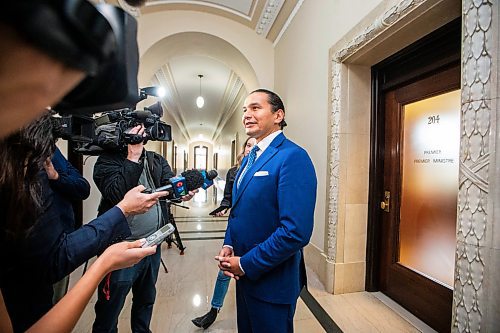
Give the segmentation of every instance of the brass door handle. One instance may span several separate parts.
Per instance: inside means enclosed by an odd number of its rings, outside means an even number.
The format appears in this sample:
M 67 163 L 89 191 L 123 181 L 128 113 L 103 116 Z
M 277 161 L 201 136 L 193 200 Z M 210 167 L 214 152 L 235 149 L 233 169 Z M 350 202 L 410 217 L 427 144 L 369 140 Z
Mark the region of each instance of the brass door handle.
M 390 212 L 390 191 L 385 191 L 384 194 L 384 202 L 383 200 L 380 204 L 380 208 L 386 212 Z

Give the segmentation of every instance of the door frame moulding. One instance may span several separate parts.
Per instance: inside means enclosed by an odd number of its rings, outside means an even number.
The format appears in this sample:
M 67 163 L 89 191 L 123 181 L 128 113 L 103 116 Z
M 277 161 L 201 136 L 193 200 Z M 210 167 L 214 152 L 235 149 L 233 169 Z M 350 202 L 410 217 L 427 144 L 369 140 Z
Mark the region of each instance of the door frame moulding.
M 365 290 L 366 255 L 363 251 L 366 247 L 366 232 L 362 237 L 362 249 L 352 250 L 352 240 L 357 236 L 352 234 L 352 226 L 346 224 L 363 224 L 366 231 L 368 204 L 370 126 L 371 66 L 388 57 L 460 15 L 460 7 L 455 0 L 389 0 L 381 3 L 329 50 L 329 126 L 328 155 L 329 177 L 327 212 L 328 218 L 325 240 L 324 267 L 317 268 L 317 272 L 328 291 L 337 294 Z M 354 159 L 352 155 L 361 155 Z

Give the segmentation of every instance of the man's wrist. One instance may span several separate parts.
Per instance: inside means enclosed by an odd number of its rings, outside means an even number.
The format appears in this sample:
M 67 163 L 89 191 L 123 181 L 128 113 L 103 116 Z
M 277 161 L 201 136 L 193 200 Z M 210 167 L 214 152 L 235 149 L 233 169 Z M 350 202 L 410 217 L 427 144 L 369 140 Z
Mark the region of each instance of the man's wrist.
M 126 209 L 125 205 L 121 202 L 117 204 L 116 203 L 116 207 L 118 207 L 126 218 L 127 217 L 130 215 Z

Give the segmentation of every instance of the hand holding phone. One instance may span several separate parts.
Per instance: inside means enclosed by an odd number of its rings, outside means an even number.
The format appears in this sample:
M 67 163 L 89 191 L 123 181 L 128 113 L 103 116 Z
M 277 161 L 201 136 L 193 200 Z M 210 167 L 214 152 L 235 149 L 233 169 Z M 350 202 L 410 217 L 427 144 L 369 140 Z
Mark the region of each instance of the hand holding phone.
M 223 206 L 219 206 L 219 207 L 209 213 L 209 215 L 216 216 L 216 214 L 229 208 L 230 207 Z
M 164 239 L 175 231 L 175 227 L 171 224 L 169 223 L 164 226 L 146 238 L 146 242 L 142 245 L 143 248 L 160 244 Z

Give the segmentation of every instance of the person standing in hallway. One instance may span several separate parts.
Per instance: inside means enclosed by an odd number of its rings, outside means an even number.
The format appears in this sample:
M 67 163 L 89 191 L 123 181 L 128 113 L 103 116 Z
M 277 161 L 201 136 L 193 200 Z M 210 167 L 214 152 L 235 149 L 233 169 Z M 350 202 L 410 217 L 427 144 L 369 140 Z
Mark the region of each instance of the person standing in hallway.
M 250 93 L 244 103 L 242 120 L 247 135 L 256 139 L 257 143 L 243 162 L 233 186 L 233 201 L 223 247 L 215 259 L 219 261 L 219 267 L 227 275 L 237 280 L 236 289 L 238 333 L 293 332 L 293 320 L 297 300 L 301 290 L 306 284 L 305 266 L 302 248 L 309 243 L 313 228 L 317 182 L 314 167 L 310 158 L 305 150 L 286 138 L 282 132 L 285 123 L 285 109 L 281 98 L 274 92 L 261 88 Z
M 211 302 L 211 308 L 209 312 L 202 316 L 192 319 L 193 325 L 206 329 L 215 321 L 218 313 L 223 305 L 224 299 L 228 289 L 230 280 L 231 278 L 223 273 L 223 271 L 219 270 Z M 225 215 L 232 205 L 232 190 L 236 174 L 244 157 L 248 155 L 252 147 L 256 144 L 256 139 L 249 137 L 244 142 L 241 153 L 237 156 L 237 164 L 228 170 L 226 177 L 226 181 L 224 189 L 224 197 L 217 211 L 214 215 L 219 217 Z
M 133 295 L 131 314 L 131 331 L 135 333 L 144 332 L 150 332 L 149 328 L 156 296 L 156 285 L 161 258 L 161 246 L 157 246 L 156 254 L 145 258 L 132 267 L 115 271 L 110 274 L 99 284 L 97 301 L 95 305 L 95 311 L 96 317 L 92 328 L 92 332 L 117 332 L 118 318 L 128 294 L 131 290 Z M 145 150 L 143 141 L 135 144 L 129 143 L 121 150 L 104 152 L 98 158 L 94 167 L 93 178 L 102 196 L 98 210 L 100 215 L 104 213 L 114 205 L 116 201 L 132 188 L 138 185 L 143 185 L 148 188 L 157 188 L 169 183 L 169 179 L 175 176 L 165 158 L 157 153 Z M 127 219 L 131 234 L 126 240 L 137 240 L 148 236 L 166 224 L 169 215 L 168 206 L 158 203 L 146 213 Z M 138 125 L 128 132 L 145 137 L 145 129 L 143 125 Z M 198 190 L 182 197 L 183 201 L 190 200 Z
M 218 211 L 215 215 L 219 217 L 224 216 L 232 206 L 232 190 L 237 172 L 241 165 L 243 158 L 247 156 L 252 148 L 256 143 L 255 138 L 248 137 L 245 141 L 241 152 L 237 158 L 237 164 L 228 170 L 226 178 L 226 183 L 224 189 L 224 196 L 222 202 L 221 200 L 220 208 L 225 208 L 224 210 Z

